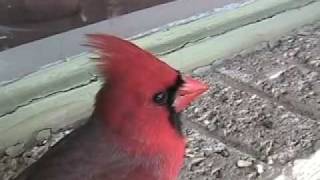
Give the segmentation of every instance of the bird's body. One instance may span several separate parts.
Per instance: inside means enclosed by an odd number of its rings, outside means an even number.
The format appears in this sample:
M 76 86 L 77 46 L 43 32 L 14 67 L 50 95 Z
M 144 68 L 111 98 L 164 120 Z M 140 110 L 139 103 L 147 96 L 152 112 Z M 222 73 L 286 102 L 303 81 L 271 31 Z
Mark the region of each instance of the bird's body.
M 17 180 L 146 180 L 176 180 L 183 163 L 185 143 L 180 127 L 179 113 L 195 98 L 207 89 L 206 85 L 190 78 L 185 78 L 178 72 L 149 53 L 126 41 L 112 36 L 104 35 L 90 35 L 90 45 L 98 49 L 102 64 L 98 66 L 108 83 L 103 85 L 96 97 L 95 109 L 92 116 L 86 124 L 69 135 L 56 145 L 37 162 L 20 175 Z
M 182 154 L 184 150 L 184 145 L 180 144 L 180 153 L 179 150 L 179 144 L 174 150 L 172 156 L 168 154 L 153 156 L 147 154 L 145 155 L 135 155 L 124 151 L 119 143 L 120 139 L 110 133 L 111 134 L 106 134 L 100 121 L 92 118 L 88 123 L 83 126 L 63 139 L 50 151 L 27 171 L 26 171 L 16 180 L 101 180 L 168 180 L 172 177 L 176 176 L 178 172 L 173 170 L 172 174 L 166 174 L 168 167 L 162 167 L 163 162 L 167 157 L 172 163 L 175 155 L 176 154 Z M 172 166 L 182 166 L 182 160 L 180 156 L 178 161 L 175 161 L 176 165 Z

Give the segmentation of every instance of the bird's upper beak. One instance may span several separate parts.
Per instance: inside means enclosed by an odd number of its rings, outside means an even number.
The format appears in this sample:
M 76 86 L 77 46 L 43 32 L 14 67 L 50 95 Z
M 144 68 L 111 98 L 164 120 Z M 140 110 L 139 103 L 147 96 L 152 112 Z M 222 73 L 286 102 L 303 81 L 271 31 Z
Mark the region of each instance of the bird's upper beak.
M 187 76 L 183 78 L 184 82 L 180 88 L 178 89 L 175 100 L 173 104 L 177 113 L 182 111 L 193 101 L 199 96 L 208 90 L 208 85 L 198 80 L 192 78 L 188 76 Z

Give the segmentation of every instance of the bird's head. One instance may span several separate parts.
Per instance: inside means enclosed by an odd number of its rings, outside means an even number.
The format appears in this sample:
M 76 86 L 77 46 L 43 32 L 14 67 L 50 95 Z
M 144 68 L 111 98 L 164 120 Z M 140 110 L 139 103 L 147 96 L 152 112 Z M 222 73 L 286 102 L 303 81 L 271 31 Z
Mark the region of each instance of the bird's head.
M 125 137 L 135 138 L 144 141 L 161 142 L 165 138 L 170 138 L 174 136 L 181 139 L 181 123 L 178 114 L 200 95 L 208 89 L 207 85 L 198 80 L 194 79 L 189 76 L 184 76 L 178 71 L 174 69 L 150 53 L 142 49 L 130 42 L 110 35 L 95 34 L 89 36 L 89 45 L 95 48 L 100 58 L 98 68 L 107 81 L 98 94 L 96 100 L 96 108 L 95 113 L 105 120 L 107 126 Z

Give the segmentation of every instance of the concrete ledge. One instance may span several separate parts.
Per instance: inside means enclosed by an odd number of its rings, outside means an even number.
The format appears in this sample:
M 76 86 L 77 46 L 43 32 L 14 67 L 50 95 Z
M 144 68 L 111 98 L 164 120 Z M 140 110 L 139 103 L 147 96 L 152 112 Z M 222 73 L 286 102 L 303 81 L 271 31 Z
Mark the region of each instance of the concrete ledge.
M 19 80 L 3 86 L 0 89 L 0 118 L 8 114 L 12 113 L 19 107 L 26 106 L 36 100 L 55 94 L 60 91 L 64 91 L 87 84 L 95 78 L 92 74 L 94 72 L 95 68 L 94 64 L 88 62 L 88 54 L 87 53 L 71 58 L 76 60 L 65 59 L 65 61 L 55 65 L 43 69 L 27 76 Z
M 210 63 L 214 60 L 222 58 L 251 47 L 260 42 L 272 39 L 280 36 L 300 26 L 311 23 L 320 19 L 320 2 L 307 1 L 302 1 L 288 0 L 279 2 L 275 0 L 261 0 L 251 4 L 247 5 L 233 11 L 228 12 L 229 14 L 221 14 L 178 26 L 171 29 L 136 40 L 136 43 L 161 55 L 160 57 L 176 68 L 185 71 L 189 71 L 196 67 Z M 51 66 L 17 81 L 4 85 L 0 89 L 0 149 L 14 144 L 18 142 L 25 142 L 32 137 L 33 133 L 44 128 L 60 128 L 72 124 L 78 120 L 88 116 L 90 114 L 94 96 L 99 87 L 100 83 L 95 75 L 93 64 L 89 62 L 88 57 L 91 54 L 85 53 L 84 54 L 68 59 L 59 64 Z M 237 25 L 229 25 L 240 19 L 241 15 L 245 18 Z M 184 35 L 184 30 L 190 29 L 188 37 Z M 264 8 L 271 8 L 269 2 L 273 2 L 273 8 L 267 10 Z M 250 9 L 253 10 L 250 16 L 246 14 Z M 177 36 L 167 36 L 171 32 Z M 260 7 L 260 13 L 254 9 Z M 245 24 L 249 24 L 247 26 L 239 27 Z M 300 6 L 308 4 L 308 5 L 300 8 Z M 208 29 L 204 28 L 206 24 Z M 217 29 L 213 28 L 217 25 Z M 222 20 L 226 17 L 225 21 Z M 220 36 L 214 36 L 220 34 Z
M 219 36 L 210 37 L 194 43 L 191 43 L 187 46 L 164 56 L 165 61 L 169 63 L 176 68 L 186 70 L 190 70 L 197 66 L 203 66 L 215 60 L 220 59 L 233 54 L 252 47 L 261 42 L 272 40 L 289 32 L 298 27 L 320 20 L 320 2 L 318 1 L 304 7 L 290 10 L 275 16 L 273 16 L 262 21 L 244 26 L 239 28 L 225 33 Z
M 159 55 L 166 54 L 176 50 L 182 48 L 186 45 L 200 40 L 204 38 L 211 37 L 223 34 L 234 29 L 250 24 L 257 22 L 283 12 L 296 8 L 301 7 L 310 3 L 315 2 L 314 0 L 301 0 L 297 1 L 293 0 L 259 0 L 252 3 L 246 3 L 241 5 L 240 4 L 241 8 L 227 12 L 223 13 L 224 14 L 213 15 L 182 26 L 176 26 L 169 29 L 168 30 L 153 34 L 147 37 L 137 40 L 136 43 L 143 46 Z

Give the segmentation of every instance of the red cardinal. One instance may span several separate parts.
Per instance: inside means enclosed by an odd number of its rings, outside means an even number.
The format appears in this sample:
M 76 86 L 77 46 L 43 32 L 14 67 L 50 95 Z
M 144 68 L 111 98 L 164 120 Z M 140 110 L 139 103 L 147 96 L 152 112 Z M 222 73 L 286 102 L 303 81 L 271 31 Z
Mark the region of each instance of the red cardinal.
M 194 99 L 208 89 L 207 85 L 189 77 L 184 77 L 177 71 L 147 52 L 127 41 L 108 35 L 97 35 L 89 35 L 89 45 L 97 49 L 101 59 L 98 66 L 103 76 L 107 79 L 107 83 L 102 86 L 96 97 L 95 109 L 88 123 L 76 130 L 61 141 L 37 162 L 20 175 L 19 180 L 176 180 L 182 167 L 185 148 L 185 142 L 181 132 L 179 113 L 189 105 Z

